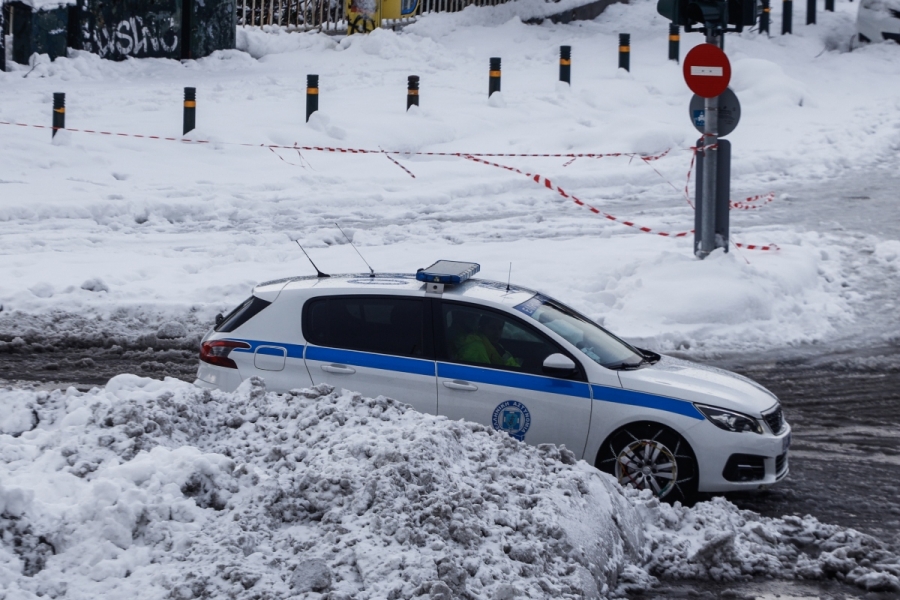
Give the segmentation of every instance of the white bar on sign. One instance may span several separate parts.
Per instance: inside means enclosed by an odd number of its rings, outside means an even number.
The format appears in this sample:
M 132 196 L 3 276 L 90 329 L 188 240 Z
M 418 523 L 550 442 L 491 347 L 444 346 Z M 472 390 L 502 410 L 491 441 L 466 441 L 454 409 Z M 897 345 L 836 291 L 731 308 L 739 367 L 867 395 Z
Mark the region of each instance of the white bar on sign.
M 690 70 L 692 76 L 706 76 L 723 77 L 723 67 L 701 66 L 692 66 Z

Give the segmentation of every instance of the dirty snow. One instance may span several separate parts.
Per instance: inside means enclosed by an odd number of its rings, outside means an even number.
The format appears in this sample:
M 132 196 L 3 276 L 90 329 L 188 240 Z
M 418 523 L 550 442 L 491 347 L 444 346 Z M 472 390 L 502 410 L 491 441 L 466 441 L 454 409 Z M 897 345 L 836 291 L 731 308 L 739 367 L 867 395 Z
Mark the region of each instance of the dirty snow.
M 2 402 L 41 417 L 35 430 L 30 422 L 2 438 L 0 470 L 0 529 L 3 541 L 0 562 L 0 597 L 10 600 L 64 595 L 68 598 L 130 597 L 135 598 L 252 598 L 315 597 L 329 591 L 333 598 L 434 598 L 593 597 L 613 591 L 625 566 L 639 561 L 644 545 L 638 514 L 617 485 L 555 445 L 534 449 L 482 426 L 423 415 L 393 401 L 319 387 L 286 395 L 267 394 L 260 380 L 247 381 L 235 394 L 208 393 L 176 380 L 161 382 L 123 374 L 91 392 L 2 392 Z
M 247 380 L 234 394 L 204 391 L 172 378 L 164 382 L 123 374 L 88 392 L 2 390 L 0 400 L 12 416 L 3 421 L 0 445 L 0 598 L 7 600 L 50 598 L 220 599 L 331 598 L 600 598 L 651 589 L 659 578 L 735 581 L 755 575 L 815 579 L 838 577 L 863 589 L 899 591 L 900 561 L 873 538 L 807 518 L 766 519 L 719 499 L 689 508 L 660 504 L 648 494 L 624 489 L 559 446 L 531 447 L 480 425 L 420 414 L 403 404 L 321 386 L 282 395 L 267 392 L 261 379 Z

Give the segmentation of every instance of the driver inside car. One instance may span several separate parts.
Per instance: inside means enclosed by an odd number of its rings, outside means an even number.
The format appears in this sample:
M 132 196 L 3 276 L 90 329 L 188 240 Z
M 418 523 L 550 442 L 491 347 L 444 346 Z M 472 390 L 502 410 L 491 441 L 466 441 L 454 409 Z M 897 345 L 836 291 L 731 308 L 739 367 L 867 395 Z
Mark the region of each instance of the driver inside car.
M 459 358 L 468 362 L 476 363 L 516 367 L 521 367 L 521 361 L 512 356 L 500 343 L 501 336 L 504 325 L 503 320 L 489 315 L 483 315 L 479 318 L 476 330 L 462 333 L 456 341 Z

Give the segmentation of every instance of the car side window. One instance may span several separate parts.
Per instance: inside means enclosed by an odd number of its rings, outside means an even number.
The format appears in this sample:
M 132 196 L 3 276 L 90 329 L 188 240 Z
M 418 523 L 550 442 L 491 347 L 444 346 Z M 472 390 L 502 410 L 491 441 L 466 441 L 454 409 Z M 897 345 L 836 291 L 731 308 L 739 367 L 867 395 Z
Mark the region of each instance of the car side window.
M 546 375 L 543 370 L 543 362 L 550 354 L 559 353 L 568 354 L 553 341 L 513 316 L 481 307 L 471 305 L 442 302 L 440 323 L 441 333 L 438 346 L 438 358 L 447 361 L 488 367 L 538 375 Z
M 329 296 L 308 300 L 304 308 L 303 323 L 304 338 L 313 345 L 376 353 L 412 357 L 425 357 L 429 355 L 425 326 L 425 304 L 423 299 L 388 296 Z

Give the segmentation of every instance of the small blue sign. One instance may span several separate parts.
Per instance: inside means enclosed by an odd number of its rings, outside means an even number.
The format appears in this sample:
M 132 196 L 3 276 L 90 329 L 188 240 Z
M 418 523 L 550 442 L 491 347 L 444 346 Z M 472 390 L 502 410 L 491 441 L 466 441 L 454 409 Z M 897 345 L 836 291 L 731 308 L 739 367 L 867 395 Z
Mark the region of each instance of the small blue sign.
M 496 431 L 504 431 L 519 441 L 524 441 L 525 435 L 530 428 L 531 424 L 531 419 L 530 412 L 524 404 L 514 400 L 508 400 L 498 405 L 493 412 L 492 421 L 492 425 Z
M 700 110 L 693 110 L 693 118 L 694 126 L 698 128 L 703 128 L 705 125 L 705 108 Z

